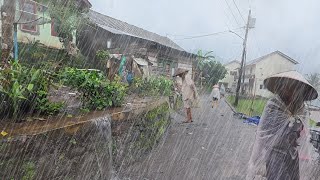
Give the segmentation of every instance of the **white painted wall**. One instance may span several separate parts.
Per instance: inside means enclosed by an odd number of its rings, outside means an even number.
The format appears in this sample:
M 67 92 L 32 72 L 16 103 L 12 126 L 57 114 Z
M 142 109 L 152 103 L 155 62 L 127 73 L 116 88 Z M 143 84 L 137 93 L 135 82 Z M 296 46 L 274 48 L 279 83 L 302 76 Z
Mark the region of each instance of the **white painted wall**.
M 227 73 L 224 79 L 223 79 L 218 82 L 222 83 L 226 83 L 229 85 L 224 88 L 231 88 L 232 84 L 237 82 L 235 81 L 234 80 L 234 76 L 229 74 L 231 73 L 229 72 L 233 71 L 237 71 L 238 73 L 238 70 L 236 69 L 240 68 L 240 63 L 236 62 L 231 62 L 233 63 L 230 63 L 226 65 L 225 66 L 226 70 L 227 68 Z
M 294 70 L 295 70 L 295 64 L 282 56 L 278 54 L 274 54 L 269 56 L 268 56 L 263 60 L 260 61 L 256 63 L 255 73 L 256 79 L 256 84 L 255 82 L 256 87 L 254 88 L 256 91 L 256 95 L 262 96 L 265 97 L 269 97 L 273 94 L 263 87 L 263 89 L 260 89 L 260 85 L 263 85 L 263 80 L 272 75 L 287 71 Z

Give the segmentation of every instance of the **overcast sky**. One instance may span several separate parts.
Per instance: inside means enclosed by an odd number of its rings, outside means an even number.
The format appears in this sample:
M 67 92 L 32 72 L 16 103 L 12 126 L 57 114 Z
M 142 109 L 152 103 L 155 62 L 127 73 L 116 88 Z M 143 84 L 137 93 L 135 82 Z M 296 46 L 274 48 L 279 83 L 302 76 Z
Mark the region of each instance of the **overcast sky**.
M 225 31 L 230 29 L 235 31 L 242 36 L 244 36 L 244 30 L 238 28 L 244 26 L 247 18 L 250 7 L 252 11 L 252 17 L 256 18 L 256 24 L 255 28 L 249 31 L 247 61 L 277 50 L 281 51 L 299 62 L 298 70 L 304 73 L 313 72 L 320 72 L 320 26 L 319 22 L 320 12 L 320 0 L 307 0 L 303 1 L 299 0 L 133 0 L 90 0 L 93 6 L 93 9 L 99 12 L 164 36 L 168 36 L 187 51 L 195 52 L 197 49 L 210 50 L 214 51 L 215 55 L 220 57 L 226 61 L 230 61 L 236 59 L 240 59 L 242 48 L 242 39 L 231 33 L 223 33 L 201 38 L 189 39 L 185 37 L 209 34 Z

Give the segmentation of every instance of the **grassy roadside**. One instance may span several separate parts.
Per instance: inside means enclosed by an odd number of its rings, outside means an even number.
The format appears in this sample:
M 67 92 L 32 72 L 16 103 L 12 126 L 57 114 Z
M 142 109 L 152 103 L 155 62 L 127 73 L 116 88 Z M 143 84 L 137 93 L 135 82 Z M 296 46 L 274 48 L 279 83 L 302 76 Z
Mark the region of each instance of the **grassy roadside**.
M 237 107 L 234 108 L 239 112 L 243 113 L 247 115 L 253 115 L 251 116 L 257 115 L 261 116 L 262 113 L 266 104 L 267 100 L 265 99 L 257 99 L 253 100 L 253 105 L 252 103 L 252 99 L 239 99 L 239 103 Z M 226 98 L 228 102 L 229 102 L 232 106 L 235 100 L 235 96 L 227 96 Z M 250 112 L 251 104 L 252 106 L 252 112 Z

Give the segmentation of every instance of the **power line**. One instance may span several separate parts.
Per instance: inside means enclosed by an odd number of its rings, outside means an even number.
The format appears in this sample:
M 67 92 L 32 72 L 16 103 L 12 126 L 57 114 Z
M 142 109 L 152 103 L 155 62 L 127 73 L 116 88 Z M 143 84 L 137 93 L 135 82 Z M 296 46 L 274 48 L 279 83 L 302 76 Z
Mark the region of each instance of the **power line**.
M 192 39 L 211 36 L 227 33 L 228 33 L 232 30 L 224 30 L 226 31 L 222 31 L 208 34 L 199 35 L 186 37 L 187 38 L 176 39 L 172 39 L 175 40 L 183 40 Z M 238 30 L 243 28 L 244 27 L 240 27 L 236 29 L 233 30 Z
M 228 29 L 230 29 L 230 25 L 229 27 L 228 22 L 231 22 L 225 8 L 223 8 L 224 16 L 226 17 L 226 21 L 224 21 L 224 22 Z M 222 0 L 219 0 L 220 5 L 222 8 L 223 4 Z M 232 26 L 232 23 L 231 24 Z
M 183 40 L 190 39 L 199 38 L 203 37 L 212 36 L 225 33 L 230 31 L 228 30 L 224 31 L 208 34 L 202 35 L 190 37 L 179 39 L 173 39 L 176 40 Z
M 233 17 L 238 25 L 240 25 L 232 10 L 228 2 L 226 1 L 228 0 L 225 0 L 226 3 Z
M 237 5 L 235 1 L 236 0 L 232 0 L 234 4 L 236 7 L 236 8 L 240 15 L 243 21 L 244 23 L 245 21 L 245 20 Z
M 190 37 L 190 35 L 184 35 L 174 34 L 170 34 L 166 33 L 167 36 L 171 36 L 180 37 Z

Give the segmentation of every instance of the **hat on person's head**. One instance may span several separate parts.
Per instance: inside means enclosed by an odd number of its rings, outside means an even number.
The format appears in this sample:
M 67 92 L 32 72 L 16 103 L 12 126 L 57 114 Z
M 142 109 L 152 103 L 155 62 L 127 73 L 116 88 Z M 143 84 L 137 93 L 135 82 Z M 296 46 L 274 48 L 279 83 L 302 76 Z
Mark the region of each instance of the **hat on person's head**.
M 189 71 L 190 70 L 180 68 L 176 68 L 178 69 L 175 69 L 175 72 L 173 76 L 175 77 L 176 76 L 180 75 Z
M 300 86 L 303 84 L 304 84 L 304 88 L 303 90 L 305 95 L 307 95 L 305 100 L 307 100 L 307 101 L 316 99 L 318 97 L 318 93 L 317 91 L 299 72 L 295 71 L 288 71 L 286 72 L 285 72 L 273 75 L 269 77 L 264 80 L 264 85 L 267 89 L 273 93 L 280 94 L 281 94 L 281 87 L 285 86 L 289 81 L 290 81 L 298 86 Z
M 219 88 L 219 86 L 220 85 L 216 84 L 212 87 L 215 88 Z

